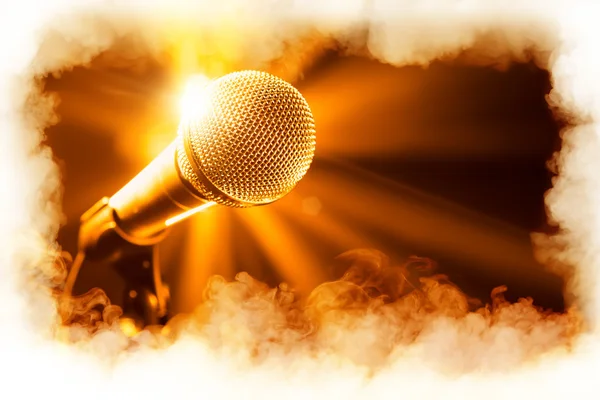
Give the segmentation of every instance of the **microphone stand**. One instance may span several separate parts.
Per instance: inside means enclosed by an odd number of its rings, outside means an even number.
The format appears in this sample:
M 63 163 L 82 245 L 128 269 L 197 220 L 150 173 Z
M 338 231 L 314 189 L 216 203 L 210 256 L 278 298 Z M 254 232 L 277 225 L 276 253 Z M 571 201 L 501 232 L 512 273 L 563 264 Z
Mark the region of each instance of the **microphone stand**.
M 166 235 L 166 229 L 149 238 L 140 239 L 131 237 L 118 227 L 118 219 L 114 211 L 109 205 L 109 200 L 106 196 L 82 215 L 80 223 L 79 240 L 79 252 L 68 274 L 64 290 L 65 296 L 70 296 L 80 269 L 85 261 L 106 261 L 124 280 L 125 284 L 122 307 L 124 316 L 143 322 L 144 326 L 153 325 L 165 325 L 168 319 L 169 293 L 168 287 L 163 283 L 159 265 L 158 244 Z
M 129 316 L 135 319 L 141 319 L 145 325 L 165 325 L 168 319 L 167 314 L 168 291 L 162 282 L 159 264 L 157 245 L 147 246 L 138 246 L 132 244 L 120 258 L 112 262 L 112 266 L 123 278 L 125 282 L 122 305 L 124 316 Z

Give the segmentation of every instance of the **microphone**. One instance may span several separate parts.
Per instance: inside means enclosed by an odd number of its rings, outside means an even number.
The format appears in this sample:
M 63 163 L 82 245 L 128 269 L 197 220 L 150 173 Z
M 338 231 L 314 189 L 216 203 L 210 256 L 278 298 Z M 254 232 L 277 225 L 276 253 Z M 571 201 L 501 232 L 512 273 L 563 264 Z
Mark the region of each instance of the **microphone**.
M 118 258 L 123 245 L 151 246 L 162 240 L 170 226 L 212 205 L 244 208 L 272 203 L 288 194 L 304 176 L 311 165 L 316 145 L 314 118 L 308 104 L 298 90 L 283 80 L 265 72 L 253 71 L 241 71 L 226 75 L 208 84 L 203 90 L 193 111 L 182 118 L 175 140 L 155 159 L 126 185 L 111 197 L 102 199 L 82 215 L 79 236 L 79 250 L 89 258 L 98 260 Z

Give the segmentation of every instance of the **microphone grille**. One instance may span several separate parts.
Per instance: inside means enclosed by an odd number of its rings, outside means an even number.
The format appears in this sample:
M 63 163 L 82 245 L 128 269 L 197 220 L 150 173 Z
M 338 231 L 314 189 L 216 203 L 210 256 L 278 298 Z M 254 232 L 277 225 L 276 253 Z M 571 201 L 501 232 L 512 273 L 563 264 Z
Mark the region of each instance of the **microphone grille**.
M 309 168 L 313 158 L 316 140 L 314 118 L 306 100 L 292 85 L 268 73 L 256 71 L 241 71 L 224 76 L 208 85 L 203 93 L 205 101 L 201 110 L 181 123 L 177 159 L 182 176 L 202 195 L 208 199 L 227 206 L 242 207 L 270 203 L 286 195 L 303 177 Z

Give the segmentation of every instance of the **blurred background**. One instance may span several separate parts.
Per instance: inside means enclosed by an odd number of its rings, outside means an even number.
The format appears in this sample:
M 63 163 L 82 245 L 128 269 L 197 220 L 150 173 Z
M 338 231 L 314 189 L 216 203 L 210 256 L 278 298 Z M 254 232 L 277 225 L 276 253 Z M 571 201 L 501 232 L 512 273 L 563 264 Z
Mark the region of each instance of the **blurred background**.
M 206 279 L 215 273 L 230 279 L 243 270 L 273 286 L 285 281 L 304 293 L 334 276 L 335 256 L 352 249 L 374 247 L 399 264 L 412 254 L 430 258 L 466 293 L 486 301 L 494 286 L 508 285 L 507 299 L 532 296 L 536 304 L 559 311 L 563 308 L 562 280 L 546 271 L 534 258 L 530 232 L 547 230 L 543 193 L 551 187 L 551 176 L 545 164 L 559 145 L 559 128 L 544 100 L 550 89 L 549 74 L 530 63 L 514 64 L 503 70 L 446 63 L 398 68 L 363 57 L 341 55 L 334 51 L 321 51 L 299 73 L 286 75 L 286 69 L 274 64 L 264 68 L 289 80 L 303 93 L 313 110 L 317 126 L 317 152 L 310 171 L 291 194 L 270 206 L 241 210 L 213 207 L 174 227 L 168 238 L 160 246 L 162 272 L 171 292 L 173 312 L 189 312 L 200 302 Z M 58 94 L 60 122 L 47 130 L 47 139 L 63 172 L 65 224 L 59 235 L 60 245 L 75 255 L 80 215 L 102 197 L 114 194 L 161 151 L 176 135 L 183 86 L 161 62 L 152 58 L 121 65 L 101 56 L 89 64 L 45 80 L 45 91 Z M 84 265 L 74 290 L 77 294 L 99 285 L 117 304 L 124 284 L 106 265 Z

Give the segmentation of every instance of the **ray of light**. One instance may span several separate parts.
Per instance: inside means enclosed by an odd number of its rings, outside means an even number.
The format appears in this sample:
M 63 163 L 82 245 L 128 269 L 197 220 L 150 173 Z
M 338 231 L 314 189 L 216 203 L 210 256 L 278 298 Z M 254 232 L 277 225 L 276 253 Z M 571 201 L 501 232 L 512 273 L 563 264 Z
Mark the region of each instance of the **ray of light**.
M 176 286 L 172 291 L 178 292 L 174 299 L 174 308 L 189 312 L 196 304 L 199 297 L 199 292 L 203 290 L 209 277 L 216 275 L 229 275 L 233 268 L 232 249 L 230 239 L 230 225 L 227 210 L 217 207 L 213 207 L 197 215 L 189 221 L 186 243 L 181 248 L 183 255 L 182 265 L 186 268 L 178 268 Z
M 416 67 L 399 69 L 364 59 L 352 59 L 326 66 L 298 86 L 313 109 L 319 136 L 319 155 L 325 157 L 427 157 L 435 159 L 441 157 L 463 157 L 520 156 L 538 153 L 546 147 L 540 146 L 544 133 L 554 129 L 544 100 L 539 77 L 533 77 L 520 88 L 512 89 L 519 80 L 510 81 L 506 77 L 484 69 L 465 71 L 448 67 L 434 66 L 426 70 Z M 534 111 L 530 111 L 531 103 L 540 105 Z M 486 95 L 486 101 L 478 101 L 478 96 Z M 494 94 L 480 93 L 485 88 Z M 530 114 L 523 115 L 525 108 Z
M 299 238 L 297 232 L 291 229 L 277 213 L 272 212 L 266 207 L 257 207 L 245 210 L 238 214 L 241 221 L 251 233 L 253 238 L 259 245 L 261 250 L 266 256 L 277 271 L 284 279 L 288 283 L 302 292 L 307 292 L 324 281 L 325 276 L 320 266 L 322 262 L 312 253 L 312 247 Z
M 342 167 L 342 171 L 330 168 L 314 168 L 311 172 L 311 178 L 302 183 L 299 189 L 303 192 L 314 194 L 335 217 L 347 221 L 355 220 L 363 226 L 365 231 L 380 230 L 401 242 L 424 245 L 432 250 L 463 259 L 467 258 L 481 264 L 497 269 L 510 269 L 519 270 L 524 279 L 531 278 L 530 274 L 535 265 L 530 246 L 526 245 L 529 233 L 513 226 L 396 182 L 392 183 L 374 174 L 370 174 L 355 168 L 350 171 L 343 172 L 346 167 Z M 327 184 L 334 181 L 335 185 Z
M 296 229 L 308 231 L 313 234 L 318 232 L 319 237 L 333 247 L 341 249 L 348 249 L 358 247 L 378 247 L 371 238 L 348 225 L 349 219 L 341 218 L 332 214 L 329 210 L 321 210 L 324 205 L 319 197 L 314 195 L 309 194 L 301 189 L 293 192 L 288 195 L 284 204 L 277 207 L 277 210 L 290 219 L 291 225 Z

